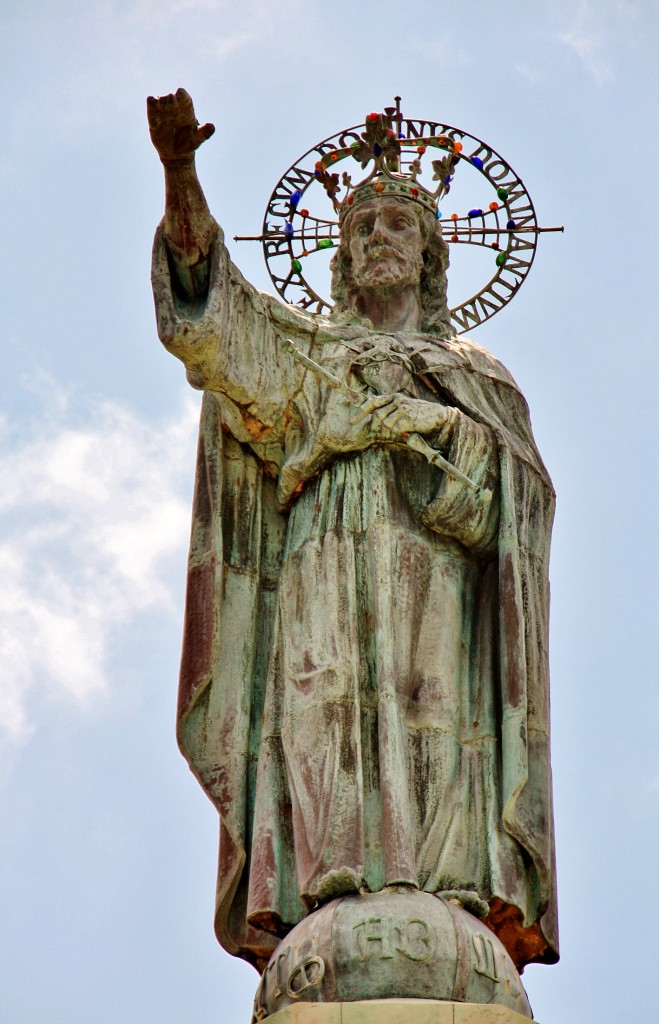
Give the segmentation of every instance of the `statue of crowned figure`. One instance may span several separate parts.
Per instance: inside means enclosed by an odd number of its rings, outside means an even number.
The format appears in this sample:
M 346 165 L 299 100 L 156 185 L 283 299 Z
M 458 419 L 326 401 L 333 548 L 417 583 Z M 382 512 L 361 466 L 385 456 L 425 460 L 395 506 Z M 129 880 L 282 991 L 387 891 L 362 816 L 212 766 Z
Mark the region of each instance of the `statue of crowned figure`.
M 518 975 L 528 962 L 554 963 L 558 959 L 549 731 L 548 648 L 548 563 L 555 493 L 534 441 L 526 401 L 508 370 L 487 350 L 454 332 L 447 303 L 448 246 L 437 218 L 437 197 L 396 164 L 395 136 L 385 115 L 370 115 L 370 130 L 383 134 L 372 170 L 339 204 L 331 175 L 320 169 L 337 211 L 339 238 L 331 263 L 333 309 L 325 315 L 287 304 L 250 286 L 230 258 L 196 176 L 195 151 L 215 130 L 197 122 L 189 94 L 182 90 L 147 102 L 150 132 L 165 171 L 166 206 L 154 245 L 152 276 L 159 334 L 165 348 L 184 363 L 191 386 L 203 390 L 179 695 L 178 736 L 183 755 L 221 816 L 215 926 L 220 944 L 261 972 L 254 1019 L 283 1013 L 290 1004 L 414 1000 L 506 1006 L 513 1019 L 533 1016 Z

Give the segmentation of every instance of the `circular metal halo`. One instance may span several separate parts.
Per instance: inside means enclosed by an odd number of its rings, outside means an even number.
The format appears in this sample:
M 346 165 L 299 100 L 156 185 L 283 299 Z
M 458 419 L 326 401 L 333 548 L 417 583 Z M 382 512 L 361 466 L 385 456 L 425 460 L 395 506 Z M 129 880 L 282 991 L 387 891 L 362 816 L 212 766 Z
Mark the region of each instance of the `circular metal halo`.
M 475 244 L 496 249 L 499 255 L 497 269 L 491 279 L 472 297 L 450 309 L 451 320 L 458 334 L 474 328 L 500 311 L 515 295 L 528 274 L 534 259 L 539 231 L 534 206 L 522 181 L 506 160 L 489 145 L 465 131 L 443 123 L 400 116 L 397 121 L 402 153 L 407 155 L 407 164 L 419 158 L 418 147 L 437 147 L 441 135 L 462 146 L 455 174 L 460 173 L 465 164 L 486 178 L 496 196 L 496 209 L 471 210 L 463 216 L 440 218 L 444 238 L 450 245 Z M 346 149 L 359 140 L 366 124 L 358 124 L 326 138 L 307 151 L 280 177 L 267 205 L 261 237 L 268 272 L 278 294 L 286 301 L 318 314 L 331 312 L 332 306 L 308 282 L 302 271 L 302 260 L 316 251 L 332 248 L 339 237 L 338 221 L 314 216 L 305 206 L 305 195 L 312 184 L 321 187 L 315 174 L 316 164 L 336 151 Z M 274 264 L 281 256 L 289 256 L 289 271 L 284 277 L 277 273 Z M 299 199 L 292 208 L 290 198 L 299 192 Z

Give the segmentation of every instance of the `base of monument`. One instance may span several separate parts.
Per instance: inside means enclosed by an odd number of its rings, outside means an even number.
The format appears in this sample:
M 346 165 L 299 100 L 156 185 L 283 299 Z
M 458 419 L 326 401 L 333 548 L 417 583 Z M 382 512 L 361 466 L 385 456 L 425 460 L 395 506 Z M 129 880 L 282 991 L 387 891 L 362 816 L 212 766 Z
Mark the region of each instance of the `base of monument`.
M 420 999 L 387 999 L 365 1001 L 319 1004 L 315 1003 L 301 1003 L 289 1006 L 266 1018 L 265 1024 L 529 1024 L 529 1018 L 501 1005 L 451 1002 Z

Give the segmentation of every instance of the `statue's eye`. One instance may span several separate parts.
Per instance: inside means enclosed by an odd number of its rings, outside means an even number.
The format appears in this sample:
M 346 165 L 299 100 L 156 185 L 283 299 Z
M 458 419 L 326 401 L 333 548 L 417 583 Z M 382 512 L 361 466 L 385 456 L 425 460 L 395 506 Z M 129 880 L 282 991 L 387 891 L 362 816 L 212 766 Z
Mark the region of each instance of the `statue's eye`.
M 403 230 L 409 227 L 411 222 L 406 218 L 397 218 L 393 225 L 396 230 Z
M 363 222 L 357 226 L 356 230 L 356 234 L 359 236 L 364 237 L 371 233 L 372 228 L 370 224 L 366 222 Z

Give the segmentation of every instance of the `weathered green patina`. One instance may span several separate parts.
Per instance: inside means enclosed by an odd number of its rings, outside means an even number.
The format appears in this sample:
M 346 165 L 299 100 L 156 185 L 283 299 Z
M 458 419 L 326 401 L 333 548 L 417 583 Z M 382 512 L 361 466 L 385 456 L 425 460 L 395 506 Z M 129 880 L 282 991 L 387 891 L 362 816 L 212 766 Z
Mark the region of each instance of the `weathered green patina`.
M 343 219 L 333 278 L 336 306 L 332 317 L 312 316 L 256 291 L 233 265 L 194 175 L 192 153 L 211 127 L 197 128 L 189 97 L 182 92 L 149 103 L 152 135 L 167 170 L 167 209 L 154 249 L 153 283 L 160 337 L 167 349 L 184 362 L 190 383 L 203 391 L 179 706 L 179 744 L 221 816 L 216 928 L 221 945 L 264 970 L 276 946 L 298 922 L 337 896 L 417 889 L 454 901 L 497 934 L 515 965 L 557 959 L 548 702 L 548 564 L 554 490 L 533 441 L 526 402 L 507 370 L 488 351 L 450 331 L 445 295 L 446 247 L 431 214 L 395 196 L 363 202 Z M 364 396 L 360 410 L 291 354 L 285 340 Z M 406 444 L 417 433 L 477 486 L 443 472 Z

